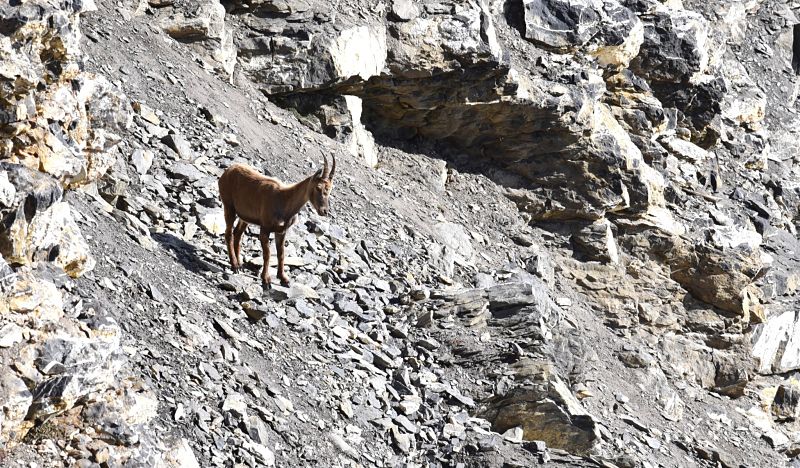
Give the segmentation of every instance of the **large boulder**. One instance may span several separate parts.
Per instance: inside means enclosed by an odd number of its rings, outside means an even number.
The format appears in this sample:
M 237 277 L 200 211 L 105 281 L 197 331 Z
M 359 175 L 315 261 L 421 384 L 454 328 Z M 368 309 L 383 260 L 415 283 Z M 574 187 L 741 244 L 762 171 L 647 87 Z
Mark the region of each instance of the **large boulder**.
M 712 305 L 740 319 L 745 323 L 758 323 L 764 320 L 764 309 L 760 301 L 761 293 L 753 283 L 765 270 L 769 265 L 769 258 L 760 251 L 760 236 L 754 236 L 734 230 L 728 232 L 712 229 L 707 232 L 708 241 L 698 239 L 693 240 L 683 236 L 673 236 L 657 248 L 671 268 L 671 277 L 699 300 Z
M 757 325 L 752 334 L 752 354 L 758 361 L 758 371 L 765 374 L 778 373 L 786 373 L 800 368 L 800 321 L 795 310 L 781 312 L 768 318 L 765 323 Z
M 72 277 L 80 276 L 94 267 L 95 262 L 67 203 L 61 201 L 62 190 L 58 182 L 45 174 L 14 164 L 0 163 L 0 170 L 4 170 L 10 182 L 15 188 L 15 196 L 11 207 L 0 208 L 0 252 L 8 262 L 25 265 L 38 261 L 52 261 L 61 267 Z
M 38 345 L 34 364 L 42 376 L 32 391 L 33 399 L 26 418 L 36 421 L 40 421 L 71 408 L 78 400 L 86 395 L 102 391 L 110 387 L 115 380 L 118 372 L 124 362 L 120 344 L 120 329 L 112 317 L 98 317 L 85 323 L 90 336 L 78 336 L 59 334 L 48 338 Z
M 644 40 L 639 54 L 630 64 L 631 70 L 651 81 L 680 83 L 690 81 L 705 73 L 708 69 L 710 60 L 709 43 L 709 27 L 707 21 L 698 13 L 689 10 L 677 9 L 663 5 L 641 16 L 644 23 Z
M 298 32 L 298 26 L 289 24 L 260 25 L 262 20 L 250 17 L 250 23 L 260 31 L 274 31 L 272 35 L 256 34 L 244 38 L 238 43 L 239 63 L 243 72 L 268 94 L 275 95 L 294 91 L 323 88 L 354 78 L 366 79 L 383 71 L 387 59 L 386 32 L 383 27 L 358 25 L 351 25 L 336 31 L 310 25 Z
M 232 74 L 236 63 L 237 51 L 233 41 L 233 31 L 225 25 L 225 7 L 217 0 L 204 0 L 198 3 L 182 4 L 160 19 L 160 23 L 163 30 L 172 37 L 179 41 L 197 46 L 219 64 L 221 69 L 228 75 Z
M 630 70 L 648 80 L 656 97 L 667 107 L 679 109 L 679 125 L 691 132 L 691 140 L 707 148 L 717 143 L 721 133 L 721 124 L 719 116 L 722 111 L 721 103 L 728 91 L 725 81 L 719 76 L 717 70 L 722 49 L 720 40 L 713 33 L 706 19 L 698 13 L 669 5 L 659 5 L 640 15 L 644 25 L 644 39 L 638 56 L 630 62 Z
M 582 50 L 596 56 L 601 65 L 612 65 L 625 67 L 638 53 L 643 40 L 643 24 L 632 11 L 613 0 L 524 0 L 525 16 L 525 37 L 536 43 L 560 52 L 573 52 Z
M 521 383 L 502 395 L 497 395 L 484 402 L 480 409 L 480 415 L 490 421 L 494 431 L 502 433 L 510 429 L 521 427 L 523 440 L 537 440 L 544 441 L 548 447 L 564 450 L 575 455 L 590 455 L 600 441 L 600 430 L 596 421 L 582 406 L 566 385 L 554 372 L 550 364 L 525 359 L 514 365 L 515 379 Z

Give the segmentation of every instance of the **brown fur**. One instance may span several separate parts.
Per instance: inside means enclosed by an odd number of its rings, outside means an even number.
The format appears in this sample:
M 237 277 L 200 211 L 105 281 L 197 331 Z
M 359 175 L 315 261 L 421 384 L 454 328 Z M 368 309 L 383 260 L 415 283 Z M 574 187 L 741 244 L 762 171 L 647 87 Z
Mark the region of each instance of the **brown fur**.
M 219 179 L 218 184 L 226 225 L 225 240 L 231 266 L 236 273 L 240 269 L 241 238 L 250 223 L 261 227 L 259 238 L 263 252 L 264 267 L 261 273 L 262 283 L 269 288 L 270 279 L 268 271 L 270 254 L 269 243 L 269 234 L 274 232 L 278 258 L 277 275 L 282 284 L 287 285 L 289 280 L 284 273 L 284 245 L 286 233 L 289 227 L 295 223 L 297 214 L 307 202 L 311 202 L 318 214 L 326 217 L 328 210 L 328 197 L 332 184 L 332 177 L 335 170 L 335 158 L 333 168 L 327 174 L 327 159 L 324 169 L 295 184 L 285 184 L 278 180 L 261 174 L 251 167 L 241 164 L 235 164 L 226 169 Z M 239 220 L 234 229 L 233 224 L 238 216 Z

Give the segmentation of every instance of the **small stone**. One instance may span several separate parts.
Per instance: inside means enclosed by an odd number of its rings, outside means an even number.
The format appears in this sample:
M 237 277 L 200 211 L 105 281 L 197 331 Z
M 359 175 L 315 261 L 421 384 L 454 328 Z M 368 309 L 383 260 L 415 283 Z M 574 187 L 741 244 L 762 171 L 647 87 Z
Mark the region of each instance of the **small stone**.
M 794 385 L 788 384 L 781 384 L 777 390 L 771 408 L 773 414 L 778 421 L 792 421 L 798 418 L 798 414 L 800 414 L 800 388 Z M 2 330 L 0 330 L 0 336 L 2 336 Z
M 293 412 L 294 408 L 292 402 L 288 399 L 280 395 L 275 395 L 277 396 L 273 397 L 274 400 L 279 409 L 284 412 Z
M 634 368 L 645 368 L 656 363 L 655 357 L 643 350 L 622 350 L 619 354 L 619 358 L 627 367 Z
M 411 449 L 411 437 L 407 434 L 401 433 L 396 427 L 392 427 L 391 433 L 394 444 L 402 453 L 409 453 Z
M 406 416 L 402 415 L 398 415 L 398 416 L 394 418 L 394 421 L 401 425 L 406 431 L 412 433 L 416 433 L 418 429 L 416 425 L 409 420 Z
M 236 135 L 231 133 L 226 133 L 223 137 L 224 141 L 232 146 L 236 147 L 241 145 L 239 144 L 241 144 Z
M 195 165 L 183 162 L 176 162 L 166 168 L 167 170 L 174 178 L 194 182 L 205 176 Z
M 200 224 L 206 229 L 206 231 L 213 235 L 218 236 L 222 235 L 225 231 L 226 227 L 223 211 L 219 208 L 214 210 L 210 211 L 203 215 L 200 220 Z
M 353 410 L 352 406 L 349 400 L 345 399 L 341 401 L 340 405 L 340 409 L 343 414 L 348 418 L 350 419 L 352 418 L 354 413 Z
M 446 423 L 442 430 L 442 435 L 446 438 L 451 438 L 464 439 L 465 437 L 466 431 L 464 426 L 460 424 Z
M 416 301 L 421 301 L 426 300 L 430 298 L 430 290 L 426 288 L 417 288 L 411 291 L 411 298 Z
M 174 412 L 173 417 L 176 422 L 180 422 L 184 420 L 186 416 L 186 413 L 184 405 L 182 403 L 178 403 Z
M 131 156 L 131 160 L 137 172 L 141 175 L 143 175 L 147 173 L 151 166 L 154 158 L 154 154 L 148 150 L 136 149 Z
M 241 419 L 247 417 L 247 404 L 245 399 L 243 395 L 234 392 L 228 395 L 224 401 L 222 407 L 222 412 L 229 411 L 235 416 Z
M 259 443 L 251 442 L 246 442 L 245 447 L 249 452 L 256 456 L 256 460 L 260 462 L 264 466 L 275 466 L 275 457 L 273 452 L 267 447 Z
M 524 447 L 529 451 L 536 453 L 543 453 L 547 450 L 547 446 L 545 442 L 540 440 L 531 441 L 525 442 Z
M 103 447 L 94 454 L 94 458 L 96 463 L 101 464 L 107 464 L 110 458 L 110 453 L 108 447 Z
M 166 466 L 171 466 L 189 468 L 199 468 L 200 466 L 187 440 L 185 439 L 181 439 L 173 444 L 164 454 L 164 461 L 166 462 Z
M 410 415 L 416 413 L 419 409 L 422 402 L 422 398 L 416 395 L 405 395 L 402 400 L 399 404 L 401 411 L 406 415 Z
M 153 300 L 157 302 L 161 302 L 162 303 L 166 301 L 166 298 L 156 286 L 152 284 L 148 284 L 148 293 Z
M 347 443 L 341 435 L 334 433 L 330 433 L 329 437 L 336 448 L 346 455 L 355 460 L 360 459 L 359 454 L 355 449 Z
M 162 142 L 174 151 L 182 160 L 191 160 L 195 158 L 195 154 L 188 142 L 181 136 L 176 134 L 167 134 L 162 140 Z
M 247 302 L 242 303 L 242 307 L 245 313 L 250 320 L 254 322 L 257 322 L 264 318 L 269 312 L 265 309 L 257 306 L 248 300 Z
M 405 22 L 410 21 L 418 17 L 420 13 L 418 8 L 412 0 L 393 0 L 391 9 L 390 18 L 391 20 Z
M 372 352 L 373 356 L 373 362 L 378 368 L 385 369 L 393 368 L 397 367 L 396 363 L 388 356 L 382 352 L 376 350 Z
M 514 443 L 521 443 L 523 440 L 523 435 L 524 431 L 523 431 L 522 427 L 517 426 L 509 429 L 502 434 L 503 438 L 508 441 Z
M 437 349 L 441 346 L 439 342 L 432 338 L 419 339 L 416 344 L 420 347 L 428 350 L 433 351 Z
M 416 321 L 415 326 L 419 328 L 423 328 L 428 327 L 432 325 L 434 320 L 433 311 L 427 310 L 419 314 Z
M 10 323 L 0 328 L 0 348 L 7 348 L 12 346 L 22 341 L 23 337 L 22 328 L 17 325 L 13 323 Z
M 267 436 L 268 432 L 265 424 L 258 416 L 252 416 L 246 419 L 246 426 L 247 432 L 253 442 L 260 444 L 268 444 L 268 438 Z
M 154 125 L 160 125 L 161 121 L 154 110 L 145 104 L 140 102 L 133 102 L 132 105 L 133 109 L 146 121 Z

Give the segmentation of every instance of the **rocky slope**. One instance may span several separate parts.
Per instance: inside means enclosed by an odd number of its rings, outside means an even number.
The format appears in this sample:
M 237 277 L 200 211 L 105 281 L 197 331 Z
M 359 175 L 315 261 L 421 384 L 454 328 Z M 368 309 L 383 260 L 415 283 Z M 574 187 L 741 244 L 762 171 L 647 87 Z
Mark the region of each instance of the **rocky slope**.
M 796 340 L 800 187 L 795 142 L 797 84 L 796 5 L 781 1 L 681 2 L 647 0 L 397 1 L 200 1 L 78 2 L 37 0 L 2 7 L 0 98 L 0 254 L 0 364 L 0 461 L 9 466 L 501 466 L 780 466 L 797 463 L 800 342 Z M 227 264 L 215 178 L 232 162 L 245 162 L 283 180 L 298 180 L 314 170 L 325 153 L 340 161 L 329 219 L 304 210 L 287 240 L 291 285 L 263 291 L 257 279 L 261 250 L 252 232 L 245 238 L 245 273 L 232 275 Z

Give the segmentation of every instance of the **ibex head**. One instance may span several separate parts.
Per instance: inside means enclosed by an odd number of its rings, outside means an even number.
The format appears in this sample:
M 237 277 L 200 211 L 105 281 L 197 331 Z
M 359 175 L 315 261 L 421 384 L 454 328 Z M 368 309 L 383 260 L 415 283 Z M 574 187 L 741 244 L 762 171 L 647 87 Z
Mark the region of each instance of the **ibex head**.
M 310 201 L 317 213 L 322 216 L 327 216 L 329 209 L 329 196 L 332 186 L 332 181 L 336 166 L 335 156 L 333 156 L 333 163 L 329 172 L 327 159 L 323 154 L 324 163 L 324 167 L 314 174 L 312 182 L 313 186 Z

